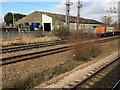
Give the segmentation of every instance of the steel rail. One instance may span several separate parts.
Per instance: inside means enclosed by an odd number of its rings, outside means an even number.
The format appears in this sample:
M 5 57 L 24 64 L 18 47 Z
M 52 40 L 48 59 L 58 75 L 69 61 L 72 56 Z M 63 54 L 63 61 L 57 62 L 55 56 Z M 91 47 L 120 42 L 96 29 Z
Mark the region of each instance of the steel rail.
M 70 46 L 63 46 L 65 47 L 61 47 L 47 50 L 35 52 L 25 54 L 13 56 L 5 58 L 2 58 L 2 64 L 0 64 L 1 65 L 6 65 L 18 62 L 32 59 L 35 58 L 33 59 L 40 57 L 49 55 L 58 53 L 70 50 L 69 47 Z
M 66 42 L 64 41 L 53 41 L 55 42 L 50 42 L 40 43 L 27 45 L 20 46 L 14 47 L 10 47 L 4 48 L 1 50 L 0 51 L 2 53 L 6 53 L 18 51 L 31 49 L 35 48 L 39 48 L 51 46 L 63 44 Z
M 51 46 L 63 44 L 65 44 L 67 40 L 62 40 L 60 41 L 52 41 L 37 43 L 30 44 L 28 45 L 16 46 L 12 47 L 2 48 L 2 50 L 0 50 L 0 53 L 7 53 L 19 51 L 23 50 L 27 50 L 35 48 L 39 48 Z M 119 38 L 120 36 L 113 36 L 115 37 L 110 37 L 99 39 L 97 41 L 100 41 L 100 43 L 104 42 L 102 43 L 107 42 L 109 41 L 107 40 L 114 40 Z M 92 41 L 84 41 L 87 42 L 91 42 L 95 41 L 97 40 L 90 40 Z
M 113 86 L 112 90 L 118 90 L 120 86 L 120 80 Z
M 118 57 L 118 58 L 114 60 L 107 63 L 108 64 L 103 64 L 101 67 L 97 68 L 97 70 L 93 73 L 92 71 L 92 74 L 91 74 L 86 78 L 79 82 L 75 85 L 71 85 L 71 86 L 70 90 L 73 90 L 77 87 L 82 85 L 86 82 L 88 81 L 100 72 L 106 68 L 110 65 L 114 63 L 115 62 L 120 59 L 120 57 Z M 66 90 L 66 88 L 62 88 L 65 89 Z
M 33 53 L 21 54 L 21 55 L 11 56 L 11 57 L 7 57 L 7 58 L 1 58 L 1 60 L 0 61 L 2 61 L 2 64 L 0 64 L 0 65 L 8 65 L 8 64 L 16 63 L 16 62 L 25 61 L 25 60 L 29 60 L 34 58 L 37 58 L 42 56 L 46 56 L 51 54 L 59 53 L 59 52 L 67 51 L 71 49 L 69 47 L 72 47 L 70 45 L 64 46 L 63 47 L 55 48 L 54 49 L 44 50 L 44 51 L 32 52 Z M 106 39 L 102 39 L 102 42 L 101 43 L 103 43 L 105 41 L 106 42 Z M 83 43 L 89 43 L 89 42 L 93 42 L 93 41 L 87 41 L 87 42 L 83 42 Z M 66 50 L 63 50 L 63 49 L 66 49 Z M 109 40 L 108 38 L 107 40 Z M 59 51 L 57 51 L 58 49 Z M 101 40 L 100 40 L 101 41 Z M 53 53 L 54 52 L 54 53 Z

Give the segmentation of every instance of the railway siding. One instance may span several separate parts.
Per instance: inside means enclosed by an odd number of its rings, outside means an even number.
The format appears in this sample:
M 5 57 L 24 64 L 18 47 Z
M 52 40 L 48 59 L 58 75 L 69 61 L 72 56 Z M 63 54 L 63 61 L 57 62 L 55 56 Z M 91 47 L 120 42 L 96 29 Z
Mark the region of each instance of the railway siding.
M 36 48 L 38 49 L 34 48 L 29 50 L 20 51 L 18 52 L 14 52 L 2 54 L 2 58 L 0 59 L 4 58 L 8 58 L 14 56 L 27 54 L 35 52 L 38 52 L 47 50 L 55 48 L 59 48 L 62 47 L 67 46 L 67 44 L 63 44 L 61 45 L 53 45 L 48 47 L 48 46 L 41 48 Z
M 101 59 L 98 63 L 97 61 L 96 63 L 82 69 L 77 71 L 70 74 L 64 78 L 55 83 L 52 84 L 45 87 L 42 87 L 40 86 L 34 88 L 72 88 L 78 84 L 78 81 L 80 83 L 81 82 L 87 78 L 91 75 L 97 70 L 102 69 L 100 68 L 104 67 L 104 65 L 109 63 L 117 59 L 119 56 L 118 57 L 119 52 L 116 52 L 111 55 L 107 57 L 102 60 Z
M 11 53 L 2 53 L 2 57 L 1 60 L 2 60 L 3 58 L 8 58 L 13 56 L 16 56 L 16 55 L 23 55 L 28 53 L 32 53 L 32 52 L 39 52 L 39 51 L 47 50 L 47 49 L 51 49 L 56 47 L 61 47 L 61 46 L 64 46 L 68 44 L 63 43 L 60 42 L 55 44 L 52 41 L 51 44 L 49 43 L 50 44 L 48 48 L 48 44 L 47 45 L 45 44 L 45 45 L 42 45 L 42 46 L 40 45 L 40 47 L 39 47 L 39 45 L 37 45 L 37 48 L 31 47 L 31 49 L 28 48 L 28 49 L 27 48 L 24 50 L 24 48 L 21 47 L 20 50 L 19 50 L 19 48 L 17 49 L 17 51 L 19 51 L 19 52 L 14 52 L 14 50 L 11 52 L 11 50 L 10 50 Z M 104 43 L 105 42 L 111 41 L 119 38 L 119 36 L 115 36 L 115 37 L 103 38 L 98 40 L 100 43 Z M 94 42 L 94 40 L 91 40 L 91 41 L 85 41 L 83 43 L 89 43 L 89 42 Z M 45 46 L 43 48 L 39 48 L 43 46 Z M 22 51 L 21 49 L 23 49 Z M 36 45 L 35 46 L 36 46 Z M 26 46 L 27 47 L 27 46 Z M 15 48 L 14 48 L 15 49 Z M 16 51 L 16 50 L 15 51 Z
M 44 42 L 31 44 L 25 45 L 21 45 L 23 46 L 19 45 L 21 46 L 15 46 L 3 48 L 0 50 L 2 54 L 3 53 L 9 53 L 19 51 L 27 50 L 35 48 L 41 48 L 49 46 L 57 45 L 64 44 L 66 42 L 63 40 L 59 41 L 56 41 L 52 42 L 54 41 L 48 42 L 46 42 L 42 43 Z
M 69 50 L 69 45 L 64 45 L 64 46 L 51 49 L 45 50 L 40 51 L 36 52 L 29 53 L 16 56 L 9 57 L 5 58 L 2 58 L 2 62 L 3 61 L 2 65 L 6 65 L 14 63 L 21 61 L 30 60 L 28 59 L 38 58 L 39 57 L 48 55 L 57 53 L 67 51 Z M 11 60 L 11 61 L 10 62 L 10 60 Z
M 7 53 L 12 53 L 13 51 L 13 53 L 17 51 L 21 52 L 19 51 L 29 50 L 35 48 L 33 49 L 37 48 L 41 48 L 51 46 L 59 45 L 67 43 L 67 40 L 63 40 L 59 41 L 50 42 L 46 42 L 42 43 L 44 42 L 38 43 L 37 43 L 26 45 L 21 45 L 23 46 L 19 45 L 21 46 L 16 46 L 8 47 L 0 49 L 0 53 L 4 54 L 6 53 L 9 54 Z M 100 41 L 101 43 L 108 42 L 110 40 L 114 40 L 119 38 L 120 36 L 113 36 L 115 37 L 111 37 L 99 39 L 96 41 Z M 90 41 L 85 41 L 82 43 L 88 43 L 86 42 L 90 43 L 88 42 L 93 42 L 97 40 L 92 40 Z M 5 54 L 5 56 L 6 56 L 6 55 Z

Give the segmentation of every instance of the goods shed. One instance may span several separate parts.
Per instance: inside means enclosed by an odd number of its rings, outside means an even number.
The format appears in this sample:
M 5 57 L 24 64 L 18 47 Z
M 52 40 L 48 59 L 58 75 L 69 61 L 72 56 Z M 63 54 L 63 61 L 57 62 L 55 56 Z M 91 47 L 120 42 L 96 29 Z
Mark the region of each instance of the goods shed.
M 65 15 L 61 14 L 52 13 L 46 12 L 36 11 L 30 14 L 25 17 L 24 17 L 15 23 L 18 24 L 28 22 L 30 26 L 32 23 L 37 23 L 41 24 L 39 26 L 39 30 L 48 31 L 52 31 L 53 29 L 57 29 L 61 27 L 64 27 L 65 25 Z M 90 19 L 80 18 L 80 24 L 79 29 L 91 30 L 94 29 L 94 26 L 98 26 L 102 24 L 102 23 L 95 20 Z M 73 16 L 70 16 L 70 30 L 76 30 L 77 17 Z

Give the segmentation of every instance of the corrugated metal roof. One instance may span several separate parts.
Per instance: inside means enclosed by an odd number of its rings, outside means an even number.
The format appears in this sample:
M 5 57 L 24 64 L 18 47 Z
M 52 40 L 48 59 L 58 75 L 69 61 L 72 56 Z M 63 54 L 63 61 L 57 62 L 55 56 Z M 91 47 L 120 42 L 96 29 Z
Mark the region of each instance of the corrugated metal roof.
M 39 11 L 34 11 L 34 12 L 30 14 L 23 18 L 30 17 L 28 16 L 34 14 L 34 16 L 36 12 L 36 16 L 39 16 L 40 13 L 41 15 L 41 13 L 49 16 L 53 18 L 54 19 L 60 20 L 65 22 L 65 15 L 61 14 L 52 13 Z M 104 24 L 100 22 L 92 19 L 88 19 L 82 18 L 80 16 L 80 23 L 87 24 Z M 75 23 L 77 21 L 77 17 L 73 16 L 70 16 L 70 23 Z M 22 19 L 21 18 L 21 20 L 22 20 Z

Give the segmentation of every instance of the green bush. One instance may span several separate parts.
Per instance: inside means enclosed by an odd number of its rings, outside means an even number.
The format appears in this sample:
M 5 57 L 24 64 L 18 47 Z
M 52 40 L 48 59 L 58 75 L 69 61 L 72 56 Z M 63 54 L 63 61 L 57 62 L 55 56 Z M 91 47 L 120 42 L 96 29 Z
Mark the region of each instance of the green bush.
M 70 34 L 70 30 L 64 27 L 61 27 L 61 28 L 53 30 L 53 34 L 56 36 L 60 37 L 60 38 L 69 36 Z

